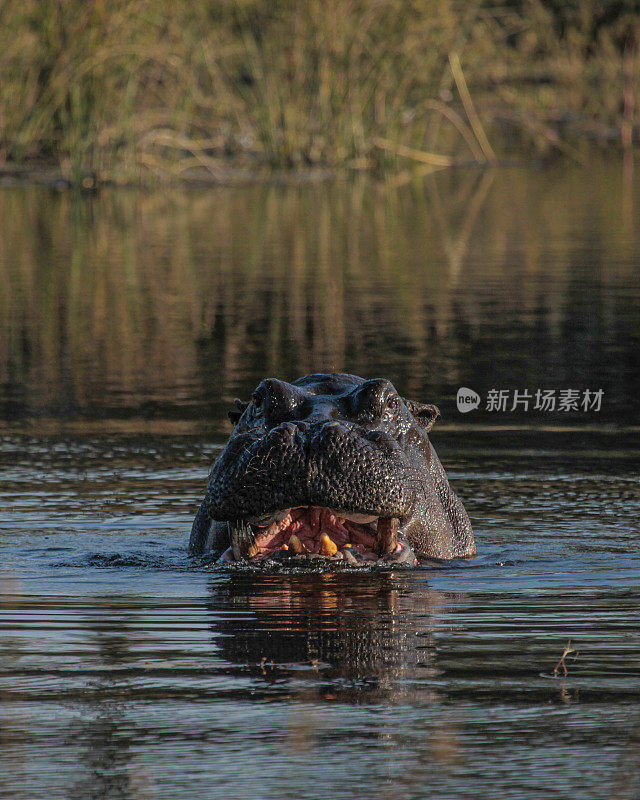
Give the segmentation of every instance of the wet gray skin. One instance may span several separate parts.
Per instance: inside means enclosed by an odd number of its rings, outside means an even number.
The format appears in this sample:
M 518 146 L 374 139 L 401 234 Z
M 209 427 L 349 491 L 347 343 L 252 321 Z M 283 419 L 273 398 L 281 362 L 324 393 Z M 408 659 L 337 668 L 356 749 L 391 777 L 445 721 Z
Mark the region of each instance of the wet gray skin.
M 290 383 L 268 378 L 259 384 L 249 404 L 236 400 L 236 410 L 228 412 L 235 429 L 211 471 L 205 497 L 193 523 L 189 547 L 192 554 L 217 553 L 226 561 L 246 560 L 257 557 L 256 536 L 277 527 L 286 510 L 323 509 L 339 520 L 366 521 L 362 528 L 375 538 L 371 559 L 414 566 L 420 556 L 445 559 L 472 556 L 476 551 L 472 529 L 465 508 L 451 488 L 428 435 L 439 413 L 437 407 L 401 398 L 390 381 L 383 379 L 366 380 L 349 374 L 314 374 Z M 329 557 L 309 554 L 293 540 L 267 555 L 271 558 Z M 356 548 L 347 543 L 330 557 L 354 563 L 364 560 Z

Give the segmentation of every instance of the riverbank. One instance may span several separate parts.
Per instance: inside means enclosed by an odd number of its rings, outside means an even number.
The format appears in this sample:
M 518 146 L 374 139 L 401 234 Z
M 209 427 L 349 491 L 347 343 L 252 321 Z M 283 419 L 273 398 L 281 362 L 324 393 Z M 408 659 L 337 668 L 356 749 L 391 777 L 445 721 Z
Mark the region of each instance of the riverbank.
M 0 167 L 3 182 L 27 179 L 63 186 L 171 182 L 236 183 L 276 174 L 317 177 L 344 171 L 386 174 L 419 166 L 422 171 L 515 159 L 529 161 L 560 156 L 587 163 L 596 148 L 632 150 L 640 72 L 638 15 L 623 4 L 579 1 L 559 8 L 547 0 L 533 0 L 511 3 L 391 0 L 383 4 L 369 0 L 337 0 L 330 15 L 318 0 L 303 3 L 238 0 L 186 2 L 123 0 L 116 4 L 75 0 L 57 4 L 28 0 L 7 0 L 0 25 Z

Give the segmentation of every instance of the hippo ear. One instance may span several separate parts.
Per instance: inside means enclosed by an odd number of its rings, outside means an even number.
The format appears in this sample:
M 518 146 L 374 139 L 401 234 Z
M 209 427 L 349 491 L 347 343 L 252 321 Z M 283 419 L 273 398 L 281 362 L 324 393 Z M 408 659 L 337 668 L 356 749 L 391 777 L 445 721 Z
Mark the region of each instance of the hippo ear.
M 411 400 L 403 399 L 406 405 L 418 423 L 429 433 L 435 421 L 440 415 L 438 407 L 432 404 L 427 404 L 419 403 Z
M 229 419 L 234 426 L 238 422 L 243 413 L 249 405 L 249 403 L 236 398 L 234 401 L 235 409 L 229 410 L 227 413 Z

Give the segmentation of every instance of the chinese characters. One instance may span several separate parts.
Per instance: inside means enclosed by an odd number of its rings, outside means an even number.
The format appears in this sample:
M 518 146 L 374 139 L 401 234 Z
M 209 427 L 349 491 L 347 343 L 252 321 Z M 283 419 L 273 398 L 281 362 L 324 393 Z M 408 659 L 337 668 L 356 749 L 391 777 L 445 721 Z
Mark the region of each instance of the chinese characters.
M 510 389 L 490 389 L 487 393 L 485 410 L 492 412 L 536 411 L 549 412 L 557 411 L 562 412 L 597 412 L 601 409 L 604 392 L 602 389 L 595 390 L 587 389 L 580 390 L 576 389 L 537 389 L 534 393 L 528 390 Z

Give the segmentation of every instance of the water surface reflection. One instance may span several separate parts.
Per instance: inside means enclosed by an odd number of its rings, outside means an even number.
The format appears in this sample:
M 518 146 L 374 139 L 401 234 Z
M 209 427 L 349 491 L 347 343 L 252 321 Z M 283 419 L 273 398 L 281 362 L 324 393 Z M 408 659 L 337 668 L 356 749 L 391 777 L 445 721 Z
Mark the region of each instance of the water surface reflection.
M 76 199 L 29 187 L 0 192 L 0 219 L 8 220 L 0 247 L 0 416 L 6 421 L 37 417 L 79 420 L 156 420 L 157 427 L 178 420 L 218 425 L 234 395 L 245 396 L 266 373 L 290 380 L 312 371 L 329 370 L 387 376 L 412 397 L 436 399 L 450 412 L 458 385 L 468 384 L 484 394 L 490 388 L 604 388 L 603 422 L 637 422 L 640 275 L 638 261 L 640 225 L 615 213 L 622 196 L 618 164 L 593 164 L 593 170 L 469 172 L 440 175 L 397 188 L 362 182 L 293 187 L 265 186 L 160 194 L 105 192 L 95 198 Z M 547 415 L 543 421 L 581 421 L 586 415 Z M 479 410 L 473 420 L 494 419 Z
M 414 577 L 392 574 L 325 573 L 313 575 L 234 575 L 226 582 L 213 585 L 211 608 L 218 621 L 212 624 L 221 656 L 231 663 L 254 665 L 254 673 L 276 683 L 299 665 L 315 670 L 331 689 L 333 699 L 362 702 L 365 690 L 372 700 L 400 701 L 403 680 L 421 675 L 425 680 L 434 674 L 432 634 L 437 611 L 447 603 L 446 595 L 429 589 L 428 584 L 416 585 Z M 242 608 L 246 614 L 225 617 L 224 610 Z

